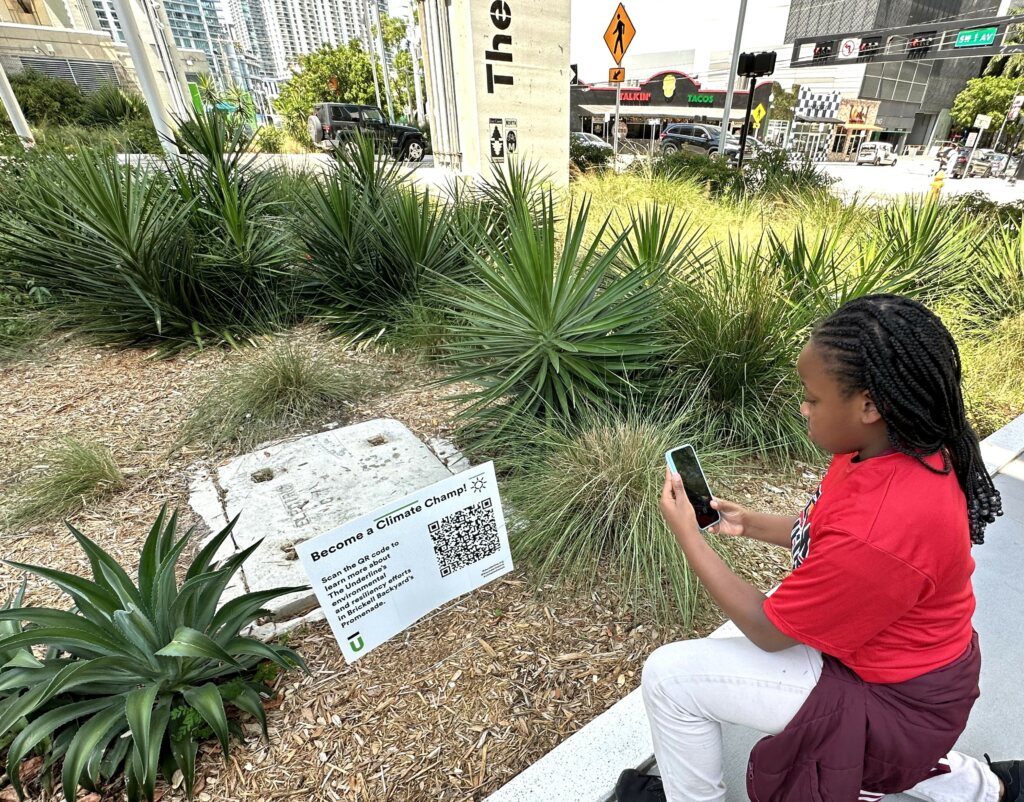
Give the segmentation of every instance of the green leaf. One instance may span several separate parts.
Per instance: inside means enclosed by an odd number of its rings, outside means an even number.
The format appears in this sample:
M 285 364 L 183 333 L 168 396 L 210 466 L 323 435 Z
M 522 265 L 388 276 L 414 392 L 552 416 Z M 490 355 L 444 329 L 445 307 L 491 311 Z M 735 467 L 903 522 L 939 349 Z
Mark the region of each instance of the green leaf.
M 170 696 L 156 701 L 161 688 L 154 684 L 147 687 L 130 692 L 125 700 L 125 713 L 134 742 L 133 759 L 136 777 L 142 788 L 147 799 L 153 797 L 163 739 L 170 717 Z
M 125 727 L 124 700 L 121 696 L 119 704 L 116 699 L 111 701 L 109 708 L 96 714 L 78 730 L 73 738 L 65 756 L 62 774 L 62 787 L 66 799 L 74 799 L 84 771 L 95 750 L 108 741 L 110 736 L 120 727 Z
M 171 642 L 156 652 L 157 655 L 164 656 L 195 658 L 207 658 L 220 661 L 233 666 L 239 666 L 235 658 L 208 636 L 196 630 L 186 627 L 178 627 Z
M 225 700 L 245 712 L 255 717 L 260 724 L 264 739 L 268 738 L 266 713 L 259 693 L 247 685 L 242 685 L 229 695 L 223 696 Z
M 214 732 L 221 746 L 224 760 L 227 761 L 229 752 L 227 720 L 221 696 L 216 686 L 211 682 L 198 687 L 182 689 L 182 694 L 190 706 L 197 710 Z
M 196 757 L 198 749 L 198 743 L 190 738 L 177 739 L 172 737 L 170 741 L 172 756 L 177 767 L 183 774 L 186 796 L 190 801 L 193 797 L 194 791 Z

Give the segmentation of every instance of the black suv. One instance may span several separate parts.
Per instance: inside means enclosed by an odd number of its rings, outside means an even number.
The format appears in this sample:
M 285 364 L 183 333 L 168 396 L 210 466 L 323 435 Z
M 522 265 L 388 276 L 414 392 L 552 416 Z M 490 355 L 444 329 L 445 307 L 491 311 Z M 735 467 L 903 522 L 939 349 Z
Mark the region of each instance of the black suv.
M 313 112 L 308 119 L 308 130 L 314 145 L 325 150 L 331 149 L 338 143 L 358 132 L 368 135 L 378 142 L 383 149 L 387 148 L 395 159 L 404 159 L 416 162 L 423 160 L 427 147 L 423 135 L 417 128 L 389 123 L 387 118 L 377 106 L 336 103 L 321 103 L 314 106 Z
M 718 151 L 721 130 L 720 126 L 705 124 L 695 124 L 684 123 L 668 125 L 661 135 L 661 151 L 666 154 L 677 152 L 681 150 L 704 155 L 710 155 Z M 739 147 L 738 139 L 730 135 L 726 143 L 725 156 L 730 160 L 738 159 Z

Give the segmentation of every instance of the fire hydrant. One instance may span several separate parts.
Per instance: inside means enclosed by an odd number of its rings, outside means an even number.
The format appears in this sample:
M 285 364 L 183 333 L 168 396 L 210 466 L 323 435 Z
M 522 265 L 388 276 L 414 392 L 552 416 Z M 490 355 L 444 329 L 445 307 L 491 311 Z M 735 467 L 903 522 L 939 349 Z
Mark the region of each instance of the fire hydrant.
M 945 182 L 945 175 L 944 170 L 940 169 L 935 174 L 931 183 L 930 190 L 930 199 L 938 200 L 940 194 Z

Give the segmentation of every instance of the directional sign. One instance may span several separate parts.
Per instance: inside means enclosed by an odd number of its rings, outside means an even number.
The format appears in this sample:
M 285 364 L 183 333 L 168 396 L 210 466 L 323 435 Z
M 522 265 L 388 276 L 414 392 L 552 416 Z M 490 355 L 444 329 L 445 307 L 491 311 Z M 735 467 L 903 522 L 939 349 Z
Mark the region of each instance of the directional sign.
M 992 119 L 990 115 L 978 114 L 974 121 L 973 127 L 978 128 L 983 130 L 988 128 L 991 124 Z
M 1008 120 L 1013 121 L 1017 120 L 1019 116 L 1021 108 L 1024 107 L 1024 95 L 1016 95 L 1011 104 L 1007 117 Z
M 625 71 L 623 67 L 609 68 L 609 83 L 617 84 L 622 83 L 625 79 Z
M 762 120 L 766 114 L 766 110 L 761 102 L 751 112 L 755 127 L 759 127 Z
M 998 31 L 998 27 L 983 28 L 962 30 L 958 32 L 955 44 L 955 48 L 968 47 L 990 46 L 994 44 Z
M 847 38 L 842 40 L 837 56 L 838 58 L 847 59 L 859 56 L 861 40 L 860 38 Z
M 621 65 L 621 61 L 636 32 L 634 27 L 622 3 L 620 3 L 604 35 L 604 40 L 616 63 Z

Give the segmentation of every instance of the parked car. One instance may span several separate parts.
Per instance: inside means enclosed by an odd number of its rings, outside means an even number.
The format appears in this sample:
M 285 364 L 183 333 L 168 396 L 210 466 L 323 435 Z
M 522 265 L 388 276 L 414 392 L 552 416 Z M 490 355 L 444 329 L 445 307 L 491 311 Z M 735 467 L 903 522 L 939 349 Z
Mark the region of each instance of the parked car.
M 897 155 L 891 143 L 885 142 L 867 142 L 862 144 L 858 152 L 856 160 L 857 165 L 865 164 L 882 165 L 895 165 L 897 162 Z
M 427 151 L 427 145 L 421 131 L 417 128 L 391 123 L 377 106 L 336 103 L 317 103 L 307 121 L 309 134 L 315 146 L 328 151 L 358 133 L 370 136 L 380 145 L 380 149 L 389 151 L 393 158 L 417 162 L 422 160 Z
M 609 151 L 613 150 L 613 146 L 595 134 L 581 131 L 572 131 L 572 138 L 577 144 L 605 149 Z
M 718 151 L 721 133 L 720 126 L 705 124 L 693 124 L 683 123 L 670 125 L 665 128 L 660 137 L 661 142 L 660 147 L 662 153 L 666 154 L 683 151 L 704 155 L 709 155 Z M 725 155 L 730 161 L 738 159 L 739 147 L 739 139 L 731 135 L 726 139 Z
M 998 153 L 990 149 L 979 149 L 975 151 L 973 158 L 970 160 L 969 176 L 989 177 L 1001 175 L 1006 165 L 1006 155 Z

